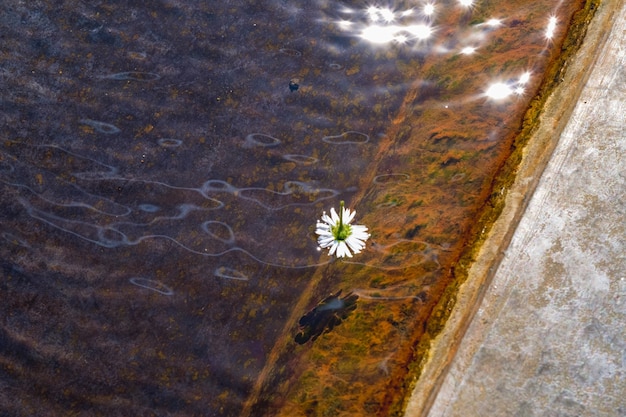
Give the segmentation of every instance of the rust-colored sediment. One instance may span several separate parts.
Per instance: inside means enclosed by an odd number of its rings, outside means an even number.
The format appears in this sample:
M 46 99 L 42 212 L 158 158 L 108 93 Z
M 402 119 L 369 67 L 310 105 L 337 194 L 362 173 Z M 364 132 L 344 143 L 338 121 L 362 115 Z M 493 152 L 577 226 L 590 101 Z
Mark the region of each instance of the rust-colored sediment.
M 520 150 L 532 132 L 548 93 L 559 82 L 560 72 L 567 55 L 576 48 L 595 3 L 580 1 L 560 8 L 561 16 L 573 17 L 568 37 L 562 36 L 564 53 L 546 57 L 536 70 L 544 73 L 543 81 L 533 85 L 536 96 L 505 105 L 495 105 L 484 99 L 477 99 L 458 107 L 442 108 L 441 97 L 449 90 L 451 95 L 468 96 L 470 91 L 480 91 L 486 80 L 478 75 L 486 67 L 524 67 L 530 58 L 547 52 L 544 44 L 517 45 L 515 30 L 502 35 L 502 43 L 511 47 L 462 67 L 453 57 L 446 61 L 422 62 L 405 68 L 406 78 L 416 80 L 379 143 L 374 165 L 361 177 L 362 191 L 348 204 L 366 214 L 357 221 L 371 226 L 370 250 L 352 262 L 335 262 L 318 269 L 307 286 L 282 333 L 281 341 L 273 349 L 246 405 L 244 415 L 251 415 L 252 411 L 278 416 L 331 415 L 402 415 L 407 396 L 419 376 L 432 339 L 442 330 L 455 303 L 457 291 L 485 234 L 500 212 L 507 189 L 515 176 Z M 300 347 L 293 342 L 298 316 L 318 300 L 337 289 L 352 290 L 360 296 L 357 310 L 337 328 L 309 344 Z M 551 51 L 558 51 L 560 45 L 553 45 Z

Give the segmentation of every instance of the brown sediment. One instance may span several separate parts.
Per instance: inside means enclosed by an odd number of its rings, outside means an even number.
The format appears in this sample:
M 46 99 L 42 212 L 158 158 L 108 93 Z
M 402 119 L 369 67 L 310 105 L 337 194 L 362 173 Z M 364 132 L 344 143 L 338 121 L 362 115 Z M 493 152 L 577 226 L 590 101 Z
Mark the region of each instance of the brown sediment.
M 566 37 L 561 38 L 561 53 L 554 53 L 541 69 L 544 76 L 535 96 L 523 104 L 527 112 L 512 107 L 492 109 L 505 124 L 483 116 L 486 103 L 478 101 L 462 113 L 442 110 L 434 111 L 421 103 L 440 82 L 448 88 L 465 88 L 475 82 L 464 74 L 467 68 L 455 68 L 454 59 L 445 65 L 459 77 L 449 80 L 436 79 L 415 81 L 381 141 L 373 159 L 377 163 L 361 177 L 362 193 L 349 202 L 368 214 L 358 222 L 374 226 L 371 243 L 379 252 L 364 254 L 361 265 L 338 262 L 319 268 L 310 280 L 271 354 L 245 409 L 278 416 L 321 415 L 399 415 L 403 413 L 409 393 L 420 376 L 431 342 L 441 331 L 451 314 L 459 287 L 466 279 L 468 270 L 490 227 L 502 211 L 507 190 L 514 179 L 524 146 L 534 131 L 547 97 L 560 81 L 563 70 L 580 43 L 598 0 L 569 4 L 570 26 Z M 330 292 L 340 289 L 353 290 L 361 296 L 357 310 L 338 329 L 321 337 L 313 344 L 299 347 L 293 341 L 298 316 Z M 532 48 L 509 51 L 496 65 L 523 60 Z M 371 187 L 377 176 L 389 176 L 383 187 Z M 498 140 L 484 136 L 492 130 L 498 130 Z M 407 69 L 407 76 L 416 79 L 417 69 Z M 437 253 L 432 259 L 423 255 L 431 249 Z M 382 265 L 389 269 L 368 269 L 371 264 Z M 427 63 L 418 72 L 429 73 Z M 390 244 L 404 238 L 407 242 Z

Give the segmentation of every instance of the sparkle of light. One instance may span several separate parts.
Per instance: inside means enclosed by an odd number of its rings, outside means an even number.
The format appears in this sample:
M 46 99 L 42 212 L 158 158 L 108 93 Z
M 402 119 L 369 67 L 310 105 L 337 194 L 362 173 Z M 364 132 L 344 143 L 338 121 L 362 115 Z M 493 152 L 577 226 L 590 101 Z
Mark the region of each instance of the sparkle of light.
M 432 33 L 432 28 L 425 24 L 417 24 L 413 25 L 407 26 L 404 29 L 416 37 L 417 39 L 422 40 L 428 39 Z
M 391 26 L 386 26 L 372 25 L 367 27 L 362 31 L 360 37 L 370 42 L 378 44 L 382 44 L 387 43 L 393 41 L 396 37 L 396 31 L 395 27 Z
M 474 53 L 475 53 L 476 49 L 475 47 L 471 47 L 470 46 L 463 48 L 461 51 L 461 53 L 466 55 L 470 55 Z
M 349 28 L 353 23 L 349 21 L 345 20 L 341 20 L 343 21 L 339 21 L 338 24 L 341 28 L 345 30 Z
M 545 36 L 548 40 L 553 38 L 557 23 L 557 17 L 553 16 L 549 18 L 549 20 L 548 25 L 546 29 Z
M 352 14 L 356 12 L 357 11 L 346 6 L 342 6 L 340 10 L 341 13 L 350 14 Z
M 511 95 L 513 91 L 510 86 L 504 83 L 498 82 L 490 85 L 486 92 L 486 94 L 488 97 L 496 100 L 503 99 Z
M 424 6 L 423 11 L 424 15 L 429 16 L 430 16 L 435 12 L 435 8 L 434 4 L 429 3 L 425 5 Z
M 367 14 L 369 15 L 370 20 L 375 21 L 377 21 L 379 17 L 378 12 L 378 7 L 374 6 L 370 6 L 367 10 Z
M 384 21 L 390 23 L 388 22 L 392 22 L 395 20 L 395 16 L 393 11 L 389 9 L 385 8 L 381 8 L 379 12 L 379 13 Z
M 374 6 L 370 6 L 366 11 L 371 21 L 376 22 L 382 21 L 388 23 L 395 21 L 395 14 L 391 9 L 387 8 L 383 8 Z
M 502 24 L 500 19 L 492 18 L 486 22 L 487 25 L 493 27 L 497 27 L 501 25 Z
M 459 0 L 460 4 L 465 7 L 471 7 L 473 4 L 473 0 Z
M 529 72 L 524 72 L 520 77 L 518 83 L 521 84 L 526 84 L 530 79 L 531 73 Z
M 383 44 L 395 41 L 400 43 L 404 43 L 411 39 L 426 40 L 432 35 L 432 29 L 430 26 L 423 24 L 416 24 L 407 26 L 391 25 L 387 26 L 377 25 L 371 25 L 365 28 L 361 33 L 360 37 L 372 43 L 379 44 Z

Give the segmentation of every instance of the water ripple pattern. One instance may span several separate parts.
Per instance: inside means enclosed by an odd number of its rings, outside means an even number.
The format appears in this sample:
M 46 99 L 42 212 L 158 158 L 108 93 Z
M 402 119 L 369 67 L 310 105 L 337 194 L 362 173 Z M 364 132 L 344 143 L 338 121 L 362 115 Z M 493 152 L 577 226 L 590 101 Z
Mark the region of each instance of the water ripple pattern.
M 135 285 L 155 292 L 166 296 L 170 296 L 174 294 L 174 292 L 171 288 L 164 284 L 158 281 L 141 277 L 134 277 L 130 278 L 129 282 Z
M 217 7 L 218 2 L 30 1 L 0 1 L 2 36 L 0 170 L 0 314 L 4 320 L 0 336 L 5 375 L 0 377 L 0 415 L 19 415 L 41 409 L 52 415 L 76 415 L 88 410 L 101 415 L 248 415 L 278 388 L 273 380 L 290 387 L 284 404 L 305 406 L 280 415 L 355 413 L 361 415 L 386 415 L 388 374 L 397 379 L 405 370 L 416 327 L 434 307 L 452 261 L 492 179 L 494 161 L 502 161 L 522 108 L 531 99 L 573 10 L 568 2 L 522 0 L 518 2 L 426 1 L 404 6 L 401 2 L 228 1 L 229 7 Z M 291 379 L 300 352 L 276 352 L 298 320 L 321 296 L 341 290 L 358 298 L 357 311 L 316 341 L 330 350 L 320 353 L 311 346 L 305 384 Z M 342 200 L 373 233 L 365 250 L 352 260 L 337 260 L 318 250 L 314 223 Z M 272 368 L 274 358 L 292 361 Z

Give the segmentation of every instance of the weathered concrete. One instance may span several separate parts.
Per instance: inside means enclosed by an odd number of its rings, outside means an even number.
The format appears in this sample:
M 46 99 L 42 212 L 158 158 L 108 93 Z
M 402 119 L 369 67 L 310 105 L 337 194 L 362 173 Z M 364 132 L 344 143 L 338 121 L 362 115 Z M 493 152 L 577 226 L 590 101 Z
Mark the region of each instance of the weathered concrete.
M 524 191 L 533 189 L 527 185 L 539 181 L 496 271 L 485 283 L 460 294 L 457 312 L 451 318 L 451 327 L 434 344 L 432 357 L 407 409 L 407 415 L 452 416 L 626 416 L 626 71 L 626 3 L 607 1 L 601 8 L 572 71 L 550 106 L 568 105 L 566 98 L 580 95 L 543 174 L 539 176 L 542 166 L 532 166 L 533 157 L 528 155 L 517 185 L 511 194 L 512 206 L 494 230 L 496 244 L 485 249 L 487 261 L 476 265 L 485 274 L 498 256 L 494 252 L 498 242 L 506 242 L 506 230 L 517 222 L 517 215 L 525 206 Z M 484 297 L 462 340 L 457 341 L 465 328 L 462 317 L 468 315 L 472 300 L 479 299 L 484 290 Z M 544 128 L 558 130 L 559 118 L 549 113 L 543 120 Z

